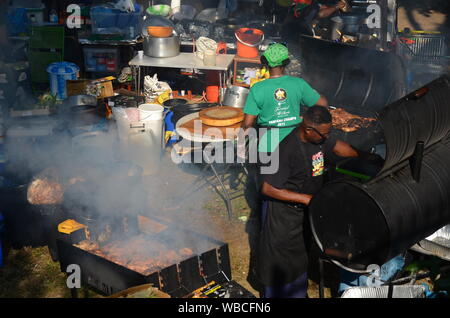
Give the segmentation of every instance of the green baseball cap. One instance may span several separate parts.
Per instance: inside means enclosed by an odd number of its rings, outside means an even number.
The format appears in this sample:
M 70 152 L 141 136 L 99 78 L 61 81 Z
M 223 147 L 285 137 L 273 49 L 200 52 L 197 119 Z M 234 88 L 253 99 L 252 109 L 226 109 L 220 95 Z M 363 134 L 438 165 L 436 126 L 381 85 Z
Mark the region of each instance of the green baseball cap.
M 274 43 L 276 44 L 269 45 L 269 47 L 264 51 L 263 55 L 267 60 L 269 67 L 274 67 L 281 66 L 283 62 L 284 61 L 289 58 L 289 55 L 288 50 L 286 46 L 280 43 Z

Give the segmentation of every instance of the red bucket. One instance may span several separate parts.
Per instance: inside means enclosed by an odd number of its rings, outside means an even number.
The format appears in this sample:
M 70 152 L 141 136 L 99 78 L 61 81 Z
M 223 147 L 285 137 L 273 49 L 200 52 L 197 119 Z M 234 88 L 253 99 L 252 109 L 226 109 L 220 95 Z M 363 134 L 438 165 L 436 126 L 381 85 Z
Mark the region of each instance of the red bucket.
M 206 97 L 208 102 L 211 103 L 217 103 L 219 100 L 219 86 L 211 85 L 210 85 L 206 87 Z
M 248 58 L 254 58 L 258 56 L 258 47 L 264 40 L 264 32 L 261 30 L 253 28 L 240 28 L 235 32 L 235 36 L 237 40 L 237 55 L 241 57 Z

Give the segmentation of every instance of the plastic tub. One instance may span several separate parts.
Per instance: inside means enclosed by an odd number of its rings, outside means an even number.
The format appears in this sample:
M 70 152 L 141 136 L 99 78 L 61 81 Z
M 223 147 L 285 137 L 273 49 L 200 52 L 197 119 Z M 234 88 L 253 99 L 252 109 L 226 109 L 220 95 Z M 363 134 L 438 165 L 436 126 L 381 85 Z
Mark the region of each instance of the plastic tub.
M 117 23 L 118 17 L 121 11 L 117 9 L 104 7 L 92 7 L 90 12 L 93 30 L 101 28 L 108 28 L 117 27 Z
M 258 47 L 264 40 L 264 32 L 258 29 L 250 28 L 240 28 L 235 32 L 235 36 L 237 40 L 237 55 L 241 57 L 248 58 L 254 58 L 258 56 Z
M 67 94 L 66 81 L 69 80 L 76 80 L 78 77 L 79 67 L 73 63 L 65 62 L 58 62 L 50 64 L 47 68 L 47 72 L 49 73 L 49 77 L 50 87 L 52 95 L 56 95 L 58 100 L 62 100 L 67 98 Z
M 140 121 L 144 122 L 149 121 L 158 120 L 162 120 L 163 118 L 164 107 L 158 104 L 143 104 L 139 106 L 140 114 Z

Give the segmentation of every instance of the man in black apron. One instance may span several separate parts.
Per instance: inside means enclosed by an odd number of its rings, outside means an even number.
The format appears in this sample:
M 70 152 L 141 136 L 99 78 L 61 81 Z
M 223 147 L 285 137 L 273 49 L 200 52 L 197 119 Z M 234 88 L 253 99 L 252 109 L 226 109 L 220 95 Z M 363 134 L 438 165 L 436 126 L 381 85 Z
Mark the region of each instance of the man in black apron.
M 312 106 L 306 111 L 300 127 L 296 128 L 283 140 L 272 154 L 271 165 L 274 166 L 274 160 L 278 160 L 278 170 L 271 174 L 261 174 L 262 188 L 261 193 L 265 196 L 262 208 L 262 225 L 257 254 L 257 274 L 260 281 L 265 286 L 264 297 L 269 298 L 277 297 L 290 298 L 297 298 L 306 297 L 307 289 L 307 275 L 308 255 L 305 241 L 309 239 L 306 214 L 308 205 L 314 194 L 318 192 L 322 186 L 325 166 L 324 161 L 327 155 L 332 152 L 341 157 L 359 157 L 359 152 L 346 143 L 336 139 L 329 135 L 332 124 L 332 116 L 326 107 Z

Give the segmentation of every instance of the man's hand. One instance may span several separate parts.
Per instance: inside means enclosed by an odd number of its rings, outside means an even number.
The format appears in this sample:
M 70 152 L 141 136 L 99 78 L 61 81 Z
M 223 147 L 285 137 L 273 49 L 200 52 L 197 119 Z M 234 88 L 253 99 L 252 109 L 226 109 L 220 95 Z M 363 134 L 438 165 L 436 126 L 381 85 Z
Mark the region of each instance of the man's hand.
M 340 9 L 344 9 L 347 5 L 347 4 L 346 2 L 341 0 L 342 1 L 340 1 L 336 4 L 336 8 L 342 10 Z
M 311 200 L 313 196 L 312 195 L 304 194 L 305 199 L 305 203 L 304 204 L 308 206 L 309 206 Z

